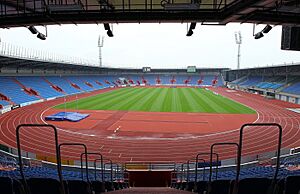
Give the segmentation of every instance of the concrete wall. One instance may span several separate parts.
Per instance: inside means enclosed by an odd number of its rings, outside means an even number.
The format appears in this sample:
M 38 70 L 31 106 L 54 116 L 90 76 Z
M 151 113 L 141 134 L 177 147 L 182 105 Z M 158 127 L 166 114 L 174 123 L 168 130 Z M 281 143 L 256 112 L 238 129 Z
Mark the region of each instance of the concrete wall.
M 275 97 L 276 99 L 292 103 L 299 104 L 300 104 L 300 97 L 299 97 L 296 95 L 289 94 L 285 93 L 279 93 L 281 94 L 276 94 Z

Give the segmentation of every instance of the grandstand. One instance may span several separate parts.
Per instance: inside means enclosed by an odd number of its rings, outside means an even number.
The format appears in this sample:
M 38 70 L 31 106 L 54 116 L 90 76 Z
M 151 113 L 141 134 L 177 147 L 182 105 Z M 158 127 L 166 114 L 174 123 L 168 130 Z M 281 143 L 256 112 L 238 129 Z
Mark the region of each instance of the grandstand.
M 227 72 L 227 78 L 229 87 L 236 88 L 251 92 L 265 95 L 267 97 L 276 98 L 276 99 L 298 104 L 300 104 L 299 93 L 299 87 L 300 79 L 299 81 L 300 67 L 299 63 L 287 66 L 285 65 L 279 65 L 270 67 L 254 68 L 246 69 L 238 71 L 235 70 Z
M 240 122 L 223 114 L 227 121 L 233 119 L 232 126 L 227 128 L 222 125 L 222 120 L 209 121 L 210 115 L 205 115 L 205 121 L 209 122 L 218 137 L 231 144 L 226 134 L 229 129 L 239 128 L 242 124 L 259 119 L 260 123 L 268 122 L 268 107 L 277 106 L 278 114 L 276 122 L 283 124 L 282 115 L 289 115 L 289 122 L 295 123 L 294 127 L 283 125 L 283 131 L 292 130 L 297 134 L 299 129 L 296 123 L 299 117 L 298 113 L 287 112 L 283 107 L 298 108 L 297 104 L 280 101 L 272 102 L 272 106 L 261 97 L 250 93 L 258 93 L 262 91 L 275 92 L 276 96 L 284 94 L 295 95 L 284 91 L 298 84 L 294 69 L 293 75 L 270 76 L 257 73 L 257 69 L 251 73 L 252 69 L 241 70 L 217 69 L 197 69 L 197 73 L 187 73 L 185 69 L 154 69 L 149 73 L 144 73 L 138 69 L 102 69 L 103 74 L 96 74 L 93 67 L 86 69 L 86 75 L 70 75 L 67 71 L 62 75 L 56 75 L 52 73 L 28 74 L 28 72 L 36 72 L 33 60 L 17 60 L 16 68 L 23 63 L 33 63 L 29 70 L 12 73 L 11 69 L 1 77 L 2 114 L 1 123 L 7 123 L 8 127 L 1 126 L 4 134 L 12 134 L 16 126 L 25 120 L 32 119 L 41 124 L 47 123 L 57 126 L 60 142 L 74 142 L 74 149 L 67 146 L 60 152 L 61 168 L 57 169 L 54 149 L 48 140 L 52 133 L 38 126 L 38 133 L 43 142 L 29 136 L 31 142 L 25 141 L 23 150 L 24 162 L 20 169 L 15 144 L 9 140 L 14 137 L 1 138 L 2 145 L 1 164 L 1 184 L 12 184 L 15 191 L 21 193 L 29 190 L 35 194 L 41 187 L 48 188 L 50 193 L 62 193 L 58 190 L 66 190 L 70 193 L 110 192 L 115 193 L 138 192 L 142 193 L 151 192 L 151 187 L 166 187 L 163 193 L 195 192 L 200 193 L 205 191 L 221 194 L 234 188 L 237 174 L 235 154 L 233 150 L 228 152 L 218 151 L 220 158 L 210 163 L 209 153 L 210 141 L 214 142 L 214 135 L 210 137 L 211 132 L 204 132 L 205 123 L 197 123 L 193 119 L 200 120 L 197 115 L 185 115 L 178 112 L 171 113 L 159 113 L 159 119 L 154 112 L 149 112 L 146 117 L 142 116 L 147 112 L 114 112 L 109 106 L 106 114 L 101 107 L 99 113 L 82 108 L 94 100 L 95 96 L 100 95 L 98 104 L 108 97 L 112 102 L 106 100 L 110 106 L 117 107 L 110 96 L 124 91 L 122 96 L 129 96 L 122 100 L 130 110 L 138 107 L 136 102 L 133 107 L 129 106 L 136 97 L 129 87 L 144 90 L 136 94 L 142 102 L 147 102 L 142 109 L 153 106 L 149 97 L 154 94 L 155 88 L 160 89 L 160 94 L 177 90 L 177 94 L 173 93 L 174 98 L 167 102 L 165 97 L 157 97 L 166 103 L 167 110 L 172 112 L 172 101 L 178 98 L 188 99 L 189 103 L 196 100 L 196 95 L 200 99 L 212 94 L 211 99 L 228 97 L 259 111 L 259 118 L 254 114 L 240 114 Z M 280 162 L 277 161 L 276 143 L 261 143 L 260 151 L 254 153 L 252 146 L 247 144 L 247 148 L 241 159 L 242 163 L 238 175 L 239 193 L 244 194 L 250 185 L 257 184 L 256 190 L 251 193 L 270 189 L 280 193 L 298 188 L 293 182 L 300 176 L 299 165 L 299 157 L 297 153 L 290 154 L 289 147 L 297 147 L 297 136 L 283 139 Z M 78 122 L 86 131 L 66 121 L 45 121 L 47 115 L 61 111 L 75 111 L 81 113 L 88 113 L 89 117 Z M 88 163 L 78 158 L 77 152 L 81 153 L 81 149 L 76 147 L 85 145 L 91 153 L 102 157 L 87 157 Z M 275 133 L 276 127 L 256 127 L 253 132 L 258 131 L 271 142 L 275 139 L 264 131 Z M 26 110 L 31 112 L 30 118 L 20 117 L 20 121 L 9 123 L 10 115 L 23 114 Z M 212 106 L 213 101 L 201 111 L 215 110 L 224 111 L 227 107 L 219 108 L 220 102 Z M 37 131 L 30 125 L 21 129 L 35 135 Z M 142 152 L 135 146 L 124 148 L 129 140 L 141 148 Z M 171 145 L 167 154 L 161 148 L 166 142 Z M 86 141 L 86 137 L 101 140 L 101 144 Z M 200 90 L 199 94 L 185 93 L 193 89 Z M 174 110 L 189 110 L 183 107 L 174 106 Z M 10 60 L 12 64 L 16 59 L 5 57 L 1 60 Z M 176 126 L 165 119 L 177 120 Z M 183 133 L 179 130 L 185 126 L 190 126 Z M 51 107 L 61 103 L 57 110 Z M 44 147 L 42 153 L 37 145 Z M 259 103 L 265 103 L 265 108 L 261 107 Z M 48 69 L 50 73 L 52 67 L 49 63 Z M 95 122 L 95 118 L 100 119 L 100 123 Z M 267 71 L 274 71 L 272 66 Z M 249 98 L 258 102 L 252 103 Z M 61 117 L 67 118 L 64 112 Z M 216 122 L 223 126 L 222 131 L 220 127 Z M 295 65 L 289 68 L 299 68 Z M 200 104 L 187 105 L 191 107 Z M 148 141 L 141 144 L 141 140 Z M 145 119 L 152 122 L 147 123 Z

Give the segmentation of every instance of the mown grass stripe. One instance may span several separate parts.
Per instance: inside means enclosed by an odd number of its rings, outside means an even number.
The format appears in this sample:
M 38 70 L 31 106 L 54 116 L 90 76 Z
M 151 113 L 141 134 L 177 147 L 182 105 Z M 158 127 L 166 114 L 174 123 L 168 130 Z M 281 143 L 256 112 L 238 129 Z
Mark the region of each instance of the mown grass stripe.
M 179 90 L 180 99 L 184 106 L 183 107 L 183 112 L 203 112 L 203 109 L 190 94 L 192 94 L 186 89 L 188 88 L 184 88 L 181 90 Z
M 161 111 L 164 112 L 171 112 L 171 107 L 172 103 L 171 105 L 172 95 L 171 97 L 172 92 L 171 89 L 173 88 L 165 88 L 167 89 L 167 93 L 164 99 L 163 98 L 163 103 Z
M 156 99 L 160 99 L 161 97 L 160 91 L 159 88 L 157 88 L 151 93 L 149 93 L 149 95 L 146 99 L 146 101 L 142 104 L 141 105 L 140 110 L 144 111 L 148 111 L 149 110 Z M 160 107 L 159 107 L 154 111 L 156 112 L 160 111 Z
M 215 94 L 209 91 L 205 91 L 203 94 L 206 96 L 208 97 L 206 98 L 212 99 L 215 103 L 215 104 L 221 108 L 222 108 L 222 111 L 228 113 L 233 112 L 238 113 L 241 111 L 237 110 L 236 110 L 229 106 L 225 106 L 227 105 L 225 104 L 226 100 L 225 98 L 223 99 L 218 96 Z
M 178 92 L 179 91 L 175 88 L 173 88 L 171 89 L 172 93 L 171 96 L 172 94 L 171 108 L 171 112 L 182 112 L 182 105 L 179 99 Z
M 207 103 L 202 93 L 201 94 L 202 90 L 202 88 L 199 93 L 198 91 L 193 89 L 194 88 L 188 88 L 189 91 L 191 95 L 194 99 L 196 103 L 203 108 L 203 112 L 210 112 L 208 113 L 214 112 L 218 112 L 209 104 Z
M 216 101 L 217 99 L 221 99 L 223 100 L 223 104 L 227 107 L 233 108 L 231 109 L 237 112 L 235 113 L 251 114 L 255 114 L 256 112 L 250 108 L 242 104 L 236 102 L 230 99 L 220 95 L 215 95 L 215 97 Z
M 123 89 L 116 90 L 71 102 L 67 103 L 67 109 L 76 109 L 78 104 L 78 109 L 95 110 L 126 110 L 143 111 L 166 112 L 198 112 L 221 113 L 239 113 L 254 114 L 255 111 L 228 98 L 216 94 L 209 90 L 197 88 L 121 88 Z M 65 105 L 63 104 L 56 106 L 56 108 L 63 109 Z
M 240 113 L 253 114 L 256 112 L 251 109 L 230 99 L 222 96 L 218 94 L 218 95 L 215 94 L 211 91 L 207 91 L 208 95 L 209 93 L 213 99 L 221 106 L 225 107 L 228 111 L 229 112 Z
M 131 99 L 132 101 L 127 103 L 125 107 L 121 107 L 126 109 L 129 110 L 133 110 L 138 111 L 136 110 L 141 110 L 141 106 L 142 108 L 147 102 L 152 95 L 155 94 L 155 90 L 152 90 L 148 88 L 147 90 L 146 88 L 144 93 L 142 93 L 143 90 L 139 91 L 141 92 L 141 96 L 140 94 L 139 98 Z
M 207 91 L 205 90 L 201 90 L 196 91 L 199 96 L 200 94 L 202 98 L 207 105 L 208 106 L 212 108 L 214 110 L 211 112 L 222 112 L 227 113 L 227 110 L 223 108 L 223 107 L 218 104 L 217 103 L 217 102 L 213 100 L 207 95 Z
M 149 110 L 152 111 L 162 111 L 163 104 L 167 94 L 167 90 L 162 90 L 159 88 L 157 88 L 159 92 L 158 93 L 158 97 L 157 95 L 156 99 L 154 99 L 153 103 L 150 107 Z
M 126 97 L 122 96 L 123 99 L 116 103 L 110 106 L 110 109 L 115 110 L 129 110 L 127 109 L 133 105 L 131 104 L 133 104 L 140 101 L 148 92 L 148 90 L 139 90 L 137 87 L 135 90 L 135 95 L 130 95 Z
M 131 91 L 127 93 L 126 91 L 126 94 L 124 90 L 124 93 L 119 93 L 119 95 L 117 97 L 109 99 L 105 101 L 100 104 L 97 105 L 93 108 L 97 109 L 108 110 L 112 110 L 114 109 L 110 109 L 113 105 L 118 104 L 124 100 L 125 99 L 130 98 L 136 95 L 139 91 L 136 89 L 132 89 Z
M 85 108 L 90 107 L 88 106 L 95 107 L 92 109 L 100 109 L 104 108 L 105 105 L 112 103 L 112 100 L 116 100 L 116 102 L 119 98 L 120 100 L 120 96 L 129 95 L 129 96 L 133 94 L 134 90 L 129 90 L 127 91 L 122 89 L 120 92 L 115 95 L 104 96 L 106 97 L 102 98 L 102 96 L 99 96 L 100 99 L 98 101 L 96 100 L 89 103 L 90 102 L 86 102 L 85 105 L 86 105 Z
M 93 106 L 93 103 L 98 103 L 102 101 L 105 101 L 106 98 L 113 98 L 117 96 L 119 95 L 117 94 L 124 92 L 121 88 L 120 90 L 107 92 L 102 94 L 100 94 L 86 98 L 75 100 L 71 102 L 66 103 L 67 108 L 70 109 L 74 109 L 78 106 L 79 109 L 85 109 L 86 107 L 90 107 L 89 108 Z M 58 108 L 64 108 L 65 104 L 60 104 L 62 105 L 55 106 Z M 129 92 L 130 92 L 130 90 L 126 91 Z

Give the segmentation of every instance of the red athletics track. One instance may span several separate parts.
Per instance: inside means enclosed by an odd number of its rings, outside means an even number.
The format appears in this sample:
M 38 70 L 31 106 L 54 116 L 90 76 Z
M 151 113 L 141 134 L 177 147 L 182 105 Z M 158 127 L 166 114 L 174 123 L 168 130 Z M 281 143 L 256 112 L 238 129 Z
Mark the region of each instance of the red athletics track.
M 155 139 L 156 138 L 166 139 L 185 138 L 193 138 L 200 135 L 205 135 L 233 130 L 239 128 L 244 123 L 250 122 L 251 123 L 257 119 L 257 114 L 226 114 L 192 113 L 183 113 L 147 112 L 109 111 L 81 110 L 78 112 L 91 114 L 88 118 L 79 122 L 78 125 L 67 121 L 63 122 L 47 121 L 47 123 L 55 125 L 59 128 L 67 131 L 80 133 L 83 134 L 92 134 L 98 137 L 103 136 L 107 136 L 112 138 L 125 139 L 123 138 L 132 139 L 140 139 L 144 137 Z M 65 110 L 59 110 L 51 108 L 42 114 L 43 117 Z M 238 116 L 239 120 L 236 119 Z
M 196 115 L 191 114 L 188 119 L 182 115 L 178 118 L 174 117 L 174 113 L 166 113 L 162 115 L 151 113 L 148 114 L 135 112 L 131 113 L 126 112 L 104 111 L 98 111 L 98 114 L 92 113 L 91 120 L 93 117 L 96 122 L 89 121 L 81 123 L 64 125 L 65 123 L 58 124 L 63 128 L 59 132 L 59 138 L 60 142 L 76 142 L 85 143 L 91 152 L 101 151 L 103 155 L 117 161 L 123 162 L 158 161 L 185 161 L 189 159 L 199 152 L 205 152 L 209 151 L 209 146 L 213 143 L 223 141 L 232 141 L 237 142 L 238 138 L 238 131 L 232 131 L 233 128 L 225 128 L 233 123 L 242 121 L 240 116 L 235 116 L 233 120 L 225 119 L 227 121 L 221 129 L 218 124 L 214 124 L 220 128 L 211 128 L 212 132 L 217 134 L 211 134 L 211 131 L 204 131 L 200 132 L 189 127 L 181 128 L 177 130 L 172 129 L 174 125 L 170 128 L 164 127 L 168 133 L 162 133 L 144 123 L 149 123 L 153 124 L 156 119 L 161 127 L 161 123 L 168 123 L 170 118 L 177 121 L 177 123 L 190 121 L 195 122 L 192 117 Z M 214 91 L 246 105 L 256 110 L 259 117 L 257 122 L 276 122 L 281 124 L 284 128 L 283 139 L 283 147 L 295 147 L 300 145 L 300 114 L 295 113 L 285 109 L 286 108 L 300 107 L 299 105 L 289 103 L 275 100 L 267 100 L 260 96 L 241 92 L 227 92 L 227 89 L 221 88 L 215 88 Z M 56 100 L 24 107 L 5 114 L 0 117 L 1 134 L 0 142 L 16 148 L 15 137 L 15 127 L 21 123 L 44 123 L 40 116 L 52 106 L 63 102 L 63 99 L 56 99 Z M 258 127 L 245 131 L 245 137 L 243 155 L 251 155 L 275 150 L 277 137 L 277 131 L 273 128 L 267 128 Z M 24 150 L 44 155 L 53 155 L 54 151 L 52 132 L 44 129 L 35 130 L 33 129 L 23 130 L 21 136 Z M 79 147 L 65 149 L 62 153 L 65 158 L 76 158 L 82 152 Z M 223 147 L 221 157 L 225 158 L 234 157 L 235 151 L 230 147 Z M 98 93 L 105 92 L 112 89 L 108 89 L 78 96 L 84 97 Z M 207 118 L 214 118 L 208 114 L 203 114 L 207 122 L 212 125 L 213 121 L 208 121 Z M 114 132 L 117 126 L 122 126 L 115 134 Z M 68 97 L 68 100 L 74 100 L 76 97 Z M 137 132 L 140 128 L 143 132 Z M 200 124 L 199 128 L 204 128 Z

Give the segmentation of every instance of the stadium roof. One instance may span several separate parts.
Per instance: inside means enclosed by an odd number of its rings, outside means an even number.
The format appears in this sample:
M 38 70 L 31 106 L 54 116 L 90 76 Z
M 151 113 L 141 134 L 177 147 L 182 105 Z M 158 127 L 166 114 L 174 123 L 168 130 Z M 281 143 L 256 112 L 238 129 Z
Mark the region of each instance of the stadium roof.
M 214 24 L 224 25 L 230 22 L 239 22 L 243 23 L 247 22 L 254 23 L 285 24 L 300 24 L 299 4 L 299 0 L 143 0 L 70 0 L 36 0 L 26 1 L 2 0 L 0 3 L 0 27 L 4 28 L 20 26 L 39 25 L 64 24 L 97 23 L 117 23 L 160 22 L 198 22 L 209 25 Z
M 87 73 L 100 74 L 109 72 L 128 73 L 143 73 L 141 68 L 119 68 L 92 66 L 81 64 L 74 64 L 66 62 L 45 61 L 37 59 L 32 59 L 18 58 L 10 56 L 1 56 L 0 54 L 0 73 L 4 73 L 1 70 L 4 69 L 14 69 L 18 74 L 18 70 L 25 69 L 32 70 L 37 69 L 45 71 L 50 70 L 58 71 L 56 70 L 70 71 L 76 73 L 83 74 Z M 185 73 L 187 72 L 186 68 L 178 69 L 171 68 L 167 69 L 152 69 L 150 73 L 171 73 L 169 72 L 178 73 Z M 202 71 L 217 72 L 228 70 L 230 68 L 197 68 L 198 73 Z
M 300 69 L 300 63 L 290 63 L 286 64 L 281 64 L 269 66 L 252 67 L 248 68 L 236 69 L 231 69 L 228 71 L 235 71 L 250 70 L 259 70 L 264 69 L 262 70 L 266 69 L 270 70 L 271 69 L 284 69 L 288 67 L 289 68 L 295 68 Z

